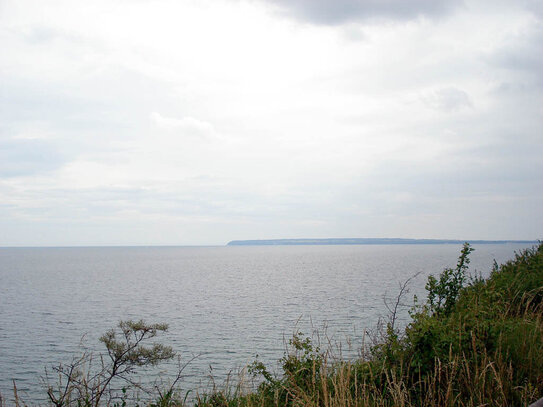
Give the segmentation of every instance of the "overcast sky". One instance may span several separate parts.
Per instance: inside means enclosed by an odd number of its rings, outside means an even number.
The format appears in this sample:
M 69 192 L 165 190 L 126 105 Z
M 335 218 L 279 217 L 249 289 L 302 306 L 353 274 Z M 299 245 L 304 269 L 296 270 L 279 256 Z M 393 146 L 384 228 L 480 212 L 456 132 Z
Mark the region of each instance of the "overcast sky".
M 537 239 L 543 237 L 543 9 L 542 1 L 501 0 L 182 0 L 0 0 L 0 246 L 69 245 L 175 245 L 222 244 L 234 239 L 348 237 L 395 237 L 481 239 Z

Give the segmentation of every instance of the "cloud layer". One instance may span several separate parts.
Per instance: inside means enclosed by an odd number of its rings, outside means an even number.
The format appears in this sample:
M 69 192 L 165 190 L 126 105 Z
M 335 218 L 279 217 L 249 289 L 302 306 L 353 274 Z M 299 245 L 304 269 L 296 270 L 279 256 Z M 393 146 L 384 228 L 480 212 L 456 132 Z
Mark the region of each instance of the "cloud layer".
M 511 239 L 540 239 L 543 221 L 538 214 L 543 202 L 543 80 L 543 16 L 537 2 L 482 1 L 263 1 L 93 1 L 54 0 L 46 7 L 38 0 L 3 1 L 0 16 L 0 89 L 0 245 L 161 244 L 221 244 L 233 239 L 317 237 L 381 237 Z
M 401 0 L 338 0 L 334 1 L 322 0 L 266 0 L 272 4 L 279 6 L 284 12 L 302 20 L 319 24 L 337 25 L 349 22 L 355 22 L 377 20 L 396 20 L 403 21 L 423 16 L 428 17 L 440 17 L 448 14 L 463 4 L 463 0 L 446 0 L 442 1 L 422 0 L 405 1 Z

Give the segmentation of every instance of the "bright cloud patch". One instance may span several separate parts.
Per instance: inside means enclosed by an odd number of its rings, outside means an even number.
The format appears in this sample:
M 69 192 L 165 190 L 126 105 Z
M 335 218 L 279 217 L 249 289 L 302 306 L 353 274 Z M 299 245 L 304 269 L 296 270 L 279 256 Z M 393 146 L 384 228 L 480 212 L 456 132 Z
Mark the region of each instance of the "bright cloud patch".
M 152 112 L 150 117 L 157 126 L 158 128 L 166 130 L 176 130 L 182 135 L 187 135 L 203 137 L 210 137 L 214 135 L 215 131 L 212 125 L 191 117 L 184 117 L 180 119 L 162 116 L 160 113 Z

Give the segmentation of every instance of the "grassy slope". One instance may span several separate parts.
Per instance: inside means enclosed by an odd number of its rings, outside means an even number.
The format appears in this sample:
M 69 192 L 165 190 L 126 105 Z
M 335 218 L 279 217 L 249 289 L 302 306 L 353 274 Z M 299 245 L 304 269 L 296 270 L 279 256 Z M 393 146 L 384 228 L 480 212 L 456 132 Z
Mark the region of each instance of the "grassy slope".
M 261 375 L 263 382 L 255 393 L 243 394 L 240 386 L 200 396 L 198 404 L 202 406 L 274 406 L 285 405 L 322 406 L 499 406 L 526 405 L 543 396 L 543 243 L 537 248 L 523 251 L 513 260 L 495 268 L 488 279 L 474 279 L 464 285 L 461 267 L 444 273 L 430 287 L 435 299 L 412 309 L 413 322 L 402 332 L 397 332 L 390 324 L 382 333 L 379 343 L 373 346 L 367 358 L 355 361 L 332 360 L 327 352 L 315 348 L 310 340 L 295 336 L 291 342 L 291 349 L 281 361 L 283 370 L 281 377 L 273 377 L 262 364 L 253 364 L 252 372 Z M 456 293 L 454 289 L 455 282 L 463 287 Z

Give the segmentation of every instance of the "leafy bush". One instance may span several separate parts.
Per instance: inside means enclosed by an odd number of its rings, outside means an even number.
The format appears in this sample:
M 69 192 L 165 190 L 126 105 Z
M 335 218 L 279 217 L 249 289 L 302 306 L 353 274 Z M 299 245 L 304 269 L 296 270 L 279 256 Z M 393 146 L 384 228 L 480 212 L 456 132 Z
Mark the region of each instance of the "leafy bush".
M 428 306 L 431 312 L 445 314 L 449 314 L 452 310 L 464 285 L 466 278 L 466 272 L 469 266 L 470 260 L 468 256 L 474 249 L 470 247 L 469 243 L 464 243 L 457 265 L 455 269 L 447 268 L 441 273 L 438 280 L 432 275 L 428 276 L 428 281 L 425 288 L 428 292 Z

